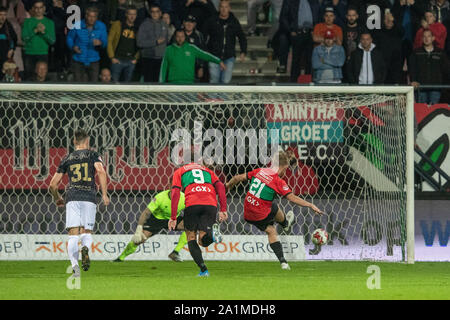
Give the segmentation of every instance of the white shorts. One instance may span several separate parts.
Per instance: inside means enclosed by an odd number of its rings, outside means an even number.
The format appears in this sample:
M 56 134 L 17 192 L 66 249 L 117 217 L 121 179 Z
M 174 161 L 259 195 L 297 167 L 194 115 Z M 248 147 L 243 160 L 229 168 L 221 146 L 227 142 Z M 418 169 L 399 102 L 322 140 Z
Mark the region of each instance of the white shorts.
M 66 205 L 66 229 L 70 228 L 79 227 L 83 227 L 88 230 L 93 230 L 95 224 L 96 208 L 96 204 L 88 201 L 69 201 Z

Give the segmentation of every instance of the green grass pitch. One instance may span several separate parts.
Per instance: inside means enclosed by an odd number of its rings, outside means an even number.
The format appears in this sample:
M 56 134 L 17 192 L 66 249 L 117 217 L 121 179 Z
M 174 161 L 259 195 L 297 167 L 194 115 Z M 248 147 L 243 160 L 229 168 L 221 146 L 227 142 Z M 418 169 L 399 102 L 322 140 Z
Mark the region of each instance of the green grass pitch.
M 92 261 L 90 270 L 81 274 L 81 289 L 69 290 L 66 286 L 66 280 L 70 275 L 65 273 L 68 261 L 0 261 L 0 299 L 164 299 L 176 300 L 191 299 L 252 299 L 286 300 L 291 299 L 450 299 L 450 263 L 417 263 L 413 265 L 398 263 L 356 262 L 290 262 L 291 271 L 281 270 L 278 262 L 237 262 L 207 261 L 211 276 L 207 278 L 197 278 L 198 269 L 192 261 L 177 263 L 169 261 L 127 261 L 123 263 L 113 263 L 105 261 Z M 369 275 L 366 268 L 371 265 L 380 266 L 381 276 L 381 289 L 368 290 L 366 283 Z

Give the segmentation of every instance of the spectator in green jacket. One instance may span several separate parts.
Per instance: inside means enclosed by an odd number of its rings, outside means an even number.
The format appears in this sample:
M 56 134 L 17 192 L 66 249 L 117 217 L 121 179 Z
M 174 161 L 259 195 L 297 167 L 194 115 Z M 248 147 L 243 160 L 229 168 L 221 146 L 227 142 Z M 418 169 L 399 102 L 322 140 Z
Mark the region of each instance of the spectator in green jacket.
M 38 61 L 44 61 L 48 63 L 48 56 L 49 48 L 55 41 L 55 31 L 54 22 L 44 16 L 46 8 L 43 0 L 36 0 L 33 5 L 32 10 L 35 16 L 25 19 L 22 30 L 22 39 L 24 43 L 24 48 L 25 52 L 24 59 L 24 66 L 25 80 L 31 80 L 31 78 L 35 69 L 35 66 Z
M 162 61 L 159 79 L 161 83 L 167 82 L 175 84 L 190 84 L 194 83 L 195 75 L 195 65 L 196 59 L 200 59 L 215 63 L 220 65 L 221 70 L 225 70 L 226 68 L 225 64 L 219 58 L 200 49 L 196 46 L 186 42 L 186 36 L 183 29 L 180 29 L 175 32 L 175 43 L 167 47 Z

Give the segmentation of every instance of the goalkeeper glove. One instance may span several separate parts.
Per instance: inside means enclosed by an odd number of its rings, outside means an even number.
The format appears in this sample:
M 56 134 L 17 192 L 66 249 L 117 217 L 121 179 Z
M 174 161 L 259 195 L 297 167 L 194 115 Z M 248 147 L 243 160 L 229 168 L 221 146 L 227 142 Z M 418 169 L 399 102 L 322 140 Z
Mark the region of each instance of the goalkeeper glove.
M 142 225 L 138 225 L 134 235 L 133 234 L 132 241 L 136 244 L 138 244 L 147 240 L 147 238 L 143 232 L 143 227 Z

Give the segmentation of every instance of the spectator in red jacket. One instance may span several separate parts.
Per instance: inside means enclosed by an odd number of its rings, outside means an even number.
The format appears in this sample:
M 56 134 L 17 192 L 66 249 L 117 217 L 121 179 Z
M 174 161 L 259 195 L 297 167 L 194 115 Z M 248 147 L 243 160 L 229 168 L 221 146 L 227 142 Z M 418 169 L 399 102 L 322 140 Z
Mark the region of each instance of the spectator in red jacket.
M 431 10 L 427 10 L 424 15 L 424 18 L 421 23 L 422 27 L 417 31 L 414 43 L 414 49 L 421 48 L 423 45 L 423 36 L 424 30 L 429 29 L 432 33 L 435 39 L 435 44 L 439 49 L 444 49 L 447 35 L 447 31 L 445 27 L 442 23 L 436 21 L 436 17 L 435 13 Z

